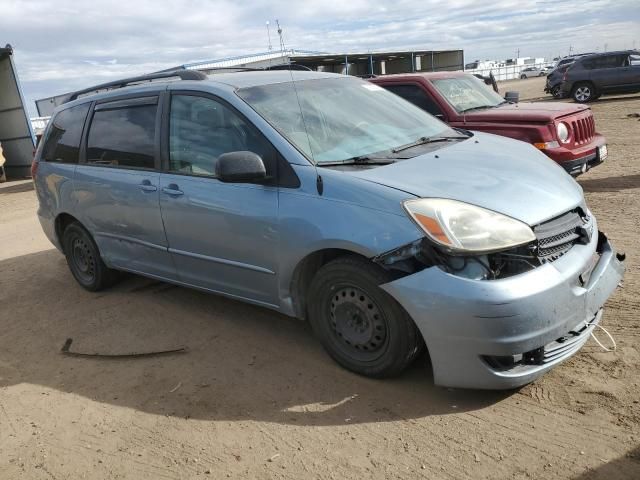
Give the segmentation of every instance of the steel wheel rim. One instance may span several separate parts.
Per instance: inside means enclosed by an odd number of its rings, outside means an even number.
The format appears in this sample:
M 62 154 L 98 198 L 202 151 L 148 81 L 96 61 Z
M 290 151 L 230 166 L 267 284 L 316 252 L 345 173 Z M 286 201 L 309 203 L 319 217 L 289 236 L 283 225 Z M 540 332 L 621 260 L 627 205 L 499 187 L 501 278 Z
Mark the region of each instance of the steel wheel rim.
M 92 283 L 95 277 L 96 264 L 91 247 L 85 239 L 81 237 L 73 237 L 71 244 L 70 258 L 75 272 L 80 279 L 85 283 Z
M 358 361 L 372 361 L 380 357 L 387 348 L 389 337 L 389 332 L 386 317 L 374 300 L 363 290 L 354 286 L 342 286 L 335 290 L 329 303 L 329 315 L 331 332 L 336 344 L 341 352 Z
M 576 98 L 580 101 L 585 101 L 590 97 L 591 93 L 589 87 L 578 87 L 576 90 Z

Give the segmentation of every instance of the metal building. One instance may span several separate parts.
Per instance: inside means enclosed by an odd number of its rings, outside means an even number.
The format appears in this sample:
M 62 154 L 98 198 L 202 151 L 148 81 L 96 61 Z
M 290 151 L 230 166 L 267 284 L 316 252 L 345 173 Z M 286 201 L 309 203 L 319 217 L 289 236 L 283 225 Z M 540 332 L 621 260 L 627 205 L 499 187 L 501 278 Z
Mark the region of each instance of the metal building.
M 5 169 L 8 178 L 19 178 L 29 176 L 35 140 L 30 121 L 25 110 L 25 103 L 13 59 L 13 50 L 9 44 L 4 48 L 0 48 L 0 143 L 3 149 L 3 154 L 6 160 Z
M 283 51 L 275 50 L 253 54 L 190 63 L 169 68 L 164 71 L 180 69 L 197 70 L 207 73 L 214 73 L 220 69 L 228 72 L 234 68 L 261 68 L 290 63 L 305 66 L 313 70 L 363 76 L 428 71 L 462 70 L 464 66 L 464 50 L 419 50 L 385 51 L 361 53 L 324 53 L 306 50 L 288 49 Z M 39 117 L 50 116 L 53 111 L 68 94 L 64 94 L 35 101 Z

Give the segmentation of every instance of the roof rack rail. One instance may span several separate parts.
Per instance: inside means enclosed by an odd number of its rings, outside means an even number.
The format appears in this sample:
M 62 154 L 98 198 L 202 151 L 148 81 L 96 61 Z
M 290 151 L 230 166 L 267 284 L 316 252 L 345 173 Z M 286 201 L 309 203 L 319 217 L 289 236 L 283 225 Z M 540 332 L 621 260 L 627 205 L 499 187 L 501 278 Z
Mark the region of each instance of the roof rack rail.
M 261 70 L 284 70 L 305 71 L 312 71 L 312 69 L 304 65 L 299 64 L 281 63 L 283 64 L 278 64 L 265 67 Z
M 63 99 L 61 103 L 67 103 L 76 99 L 80 96 L 84 94 L 95 92 L 102 90 L 123 88 L 132 84 L 144 82 L 149 82 L 158 79 L 178 77 L 182 80 L 204 80 L 208 78 L 206 74 L 195 70 L 172 70 L 143 75 L 140 76 L 117 80 L 98 85 L 77 91 L 69 94 Z

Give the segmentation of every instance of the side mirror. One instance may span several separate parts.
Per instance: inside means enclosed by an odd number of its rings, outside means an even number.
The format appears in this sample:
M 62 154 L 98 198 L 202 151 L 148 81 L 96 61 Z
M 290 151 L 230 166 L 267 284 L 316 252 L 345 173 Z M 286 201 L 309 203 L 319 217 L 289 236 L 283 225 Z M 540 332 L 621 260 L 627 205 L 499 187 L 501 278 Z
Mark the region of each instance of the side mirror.
M 236 151 L 223 154 L 218 159 L 216 163 L 216 175 L 221 182 L 247 183 L 260 182 L 266 178 L 266 169 L 263 161 L 261 157 L 253 152 L 245 151 Z
M 518 103 L 519 99 L 519 92 L 513 91 L 507 91 L 504 97 L 506 101 L 513 103 Z

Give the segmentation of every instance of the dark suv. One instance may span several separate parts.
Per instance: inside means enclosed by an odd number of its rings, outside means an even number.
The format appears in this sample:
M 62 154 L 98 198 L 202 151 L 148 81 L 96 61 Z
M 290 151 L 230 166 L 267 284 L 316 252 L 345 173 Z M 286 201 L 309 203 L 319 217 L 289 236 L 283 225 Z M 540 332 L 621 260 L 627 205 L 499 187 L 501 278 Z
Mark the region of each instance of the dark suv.
M 636 50 L 630 50 L 589 55 L 578 59 L 567 69 L 563 77 L 561 89 L 563 96 L 571 96 L 576 102 L 585 103 L 598 98 L 603 94 L 616 93 L 634 93 L 640 91 L 640 52 Z

